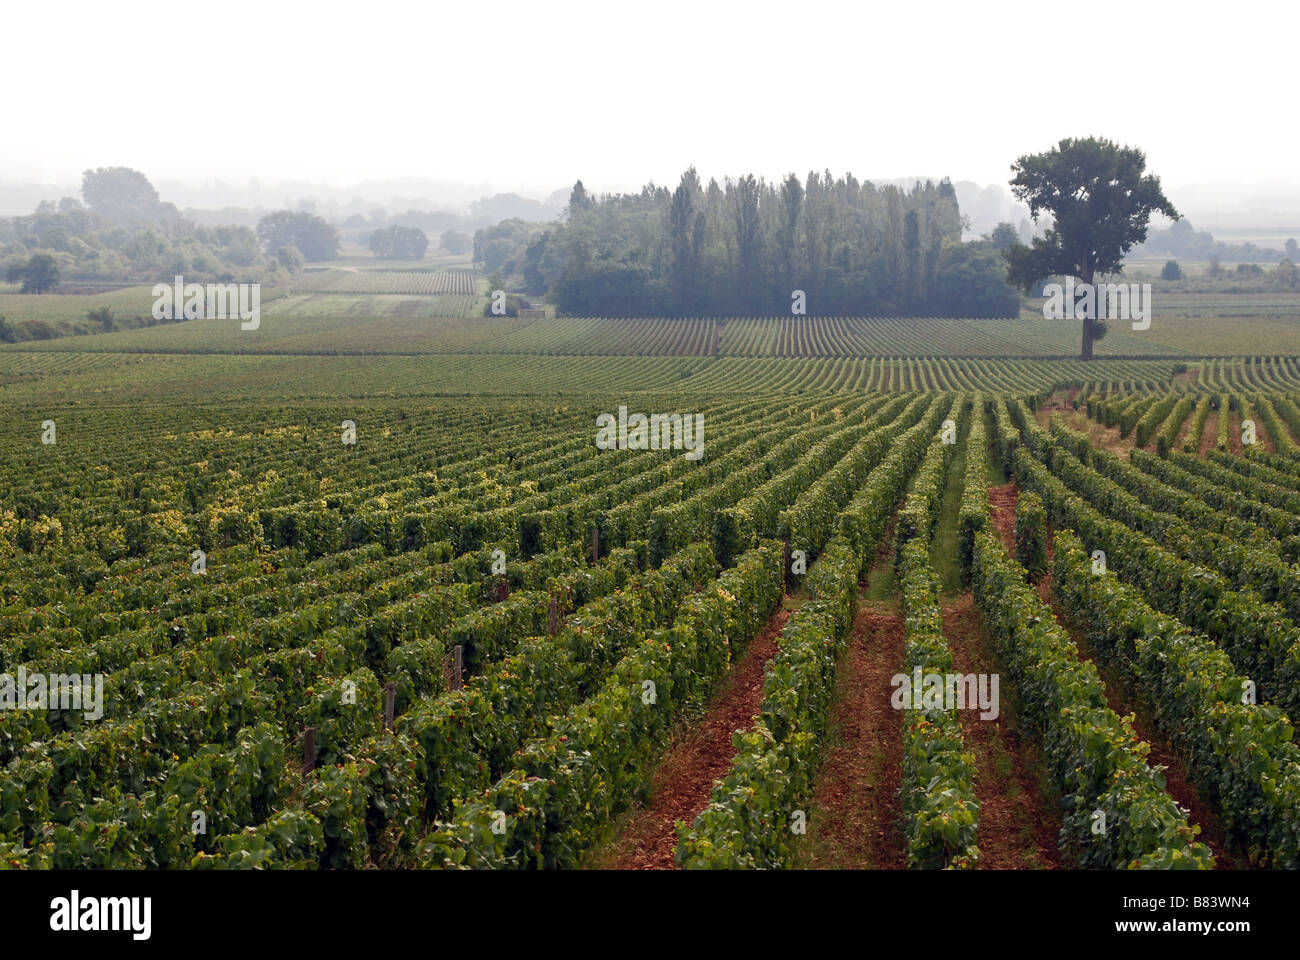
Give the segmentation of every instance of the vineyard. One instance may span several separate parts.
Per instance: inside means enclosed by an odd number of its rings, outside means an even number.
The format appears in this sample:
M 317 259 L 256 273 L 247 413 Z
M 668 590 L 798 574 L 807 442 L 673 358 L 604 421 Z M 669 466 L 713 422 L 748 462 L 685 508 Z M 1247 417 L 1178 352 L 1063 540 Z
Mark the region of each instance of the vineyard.
M 295 279 L 292 292 L 365 295 L 369 294 L 414 296 L 429 295 L 449 295 L 477 297 L 479 293 L 479 282 L 474 270 L 466 268 L 455 268 L 443 270 L 411 271 L 372 269 L 306 270 Z
M 968 359 L 527 358 L 528 391 L 509 394 L 524 368 L 511 357 L 200 357 L 47 351 L 0 354 L 0 584 L 0 677 L 74 677 L 72 704 L 0 710 L 0 867 L 256 868 L 867 867 L 1297 868 L 1300 864 L 1300 750 L 1290 740 L 1300 681 L 1300 369 L 1289 357 L 1210 361 L 1179 374 L 1170 360 L 1037 361 Z M 596 418 L 622 407 L 702 415 L 702 458 L 674 449 L 596 448 Z M 1000 679 L 979 710 L 921 690 L 892 703 L 898 676 Z M 874 778 L 873 797 L 846 801 L 853 776 Z M 710 756 L 712 765 L 682 762 L 683 743 Z
M 1068 387 L 1080 401 L 1121 393 L 1135 400 L 1150 394 L 1271 393 L 1300 391 L 1300 362 L 1288 358 L 1255 357 L 1208 360 L 1187 364 L 1150 360 L 1019 360 L 972 358 L 879 358 L 765 359 L 614 356 L 573 358 L 540 356 L 420 354 L 339 355 L 266 352 L 242 355 L 178 349 L 173 352 L 0 351 L 0 385 L 8 402 L 70 401 L 90 397 L 105 399 L 118 395 L 163 399 L 363 397 L 509 395 L 562 397 L 623 391 L 661 391 L 668 385 L 696 396 L 931 391 L 1038 393 Z M 473 323 L 447 321 L 443 328 L 444 337 L 473 336 L 479 328 Z M 483 324 L 521 322 L 504 318 Z
M 1077 353 L 1073 330 L 1057 321 L 1044 320 L 1040 314 L 1012 320 L 958 320 L 939 318 L 826 318 L 822 317 L 683 319 L 622 319 L 571 317 L 540 321 L 468 349 L 472 352 L 519 353 L 550 355 L 622 355 L 810 358 L 891 356 L 914 357 L 1040 357 L 1069 356 Z M 1144 335 L 1118 331 L 1099 346 L 1102 353 L 1125 356 L 1182 356 L 1190 353 L 1185 340 L 1157 343 Z
M 1117 331 L 1093 363 L 1072 359 L 1074 332 L 1047 321 L 852 318 L 646 319 L 485 317 L 475 275 L 456 269 L 307 271 L 294 291 L 268 299 L 258 330 L 209 319 L 5 346 L 0 366 L 0 868 L 684 868 L 1054 869 L 1300 867 L 1300 753 L 1291 741 L 1300 654 L 1300 360 L 1278 345 L 1288 320 L 1263 302 L 1239 356 L 1220 330 L 1195 328 L 1224 351 Z M 648 443 L 596 444 L 598 418 L 625 409 L 683 414 Z M 63 700 L 26 703 L 31 677 Z M 698 459 L 677 441 L 698 415 Z

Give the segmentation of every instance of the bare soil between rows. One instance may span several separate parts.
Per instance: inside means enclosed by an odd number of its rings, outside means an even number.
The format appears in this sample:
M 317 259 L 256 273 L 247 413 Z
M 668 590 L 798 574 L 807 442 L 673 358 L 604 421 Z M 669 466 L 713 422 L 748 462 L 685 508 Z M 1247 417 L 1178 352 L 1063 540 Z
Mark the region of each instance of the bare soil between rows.
M 736 754 L 732 740 L 733 732 L 749 730 L 760 710 L 765 666 L 777 652 L 777 640 L 792 612 L 787 609 L 778 610 L 729 670 L 720 689 L 708 704 L 704 718 L 679 735 L 665 755 L 654 776 L 649 801 L 626 814 L 615 839 L 608 844 L 597 866 L 607 869 L 676 869 L 677 821 L 692 822 L 708 804 L 715 781 L 724 778 Z

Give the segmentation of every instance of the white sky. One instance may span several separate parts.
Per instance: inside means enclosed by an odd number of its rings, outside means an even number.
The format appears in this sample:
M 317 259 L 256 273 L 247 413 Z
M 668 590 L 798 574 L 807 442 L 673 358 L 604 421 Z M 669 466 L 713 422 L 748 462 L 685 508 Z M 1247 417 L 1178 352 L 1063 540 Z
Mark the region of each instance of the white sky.
M 1296 159 L 1297 5 L 1293 2 L 1198 6 L 1178 3 L 955 2 L 874 6 L 857 2 L 608 2 L 358 3 L 67 3 L 8 3 L 0 17 L 0 79 L 8 93 L 0 129 L 0 180 L 76 182 L 88 166 L 129 165 L 159 180 L 277 183 L 282 178 L 344 185 L 364 180 L 422 176 L 543 193 L 581 177 L 596 190 L 632 188 L 650 179 L 671 185 L 689 163 L 707 177 L 751 171 L 771 177 L 824 168 L 872 179 L 928 174 L 1004 185 L 1014 157 L 1046 148 L 1061 136 L 1097 134 L 1140 146 L 1167 187 L 1227 182 L 1249 191 L 1300 190 Z

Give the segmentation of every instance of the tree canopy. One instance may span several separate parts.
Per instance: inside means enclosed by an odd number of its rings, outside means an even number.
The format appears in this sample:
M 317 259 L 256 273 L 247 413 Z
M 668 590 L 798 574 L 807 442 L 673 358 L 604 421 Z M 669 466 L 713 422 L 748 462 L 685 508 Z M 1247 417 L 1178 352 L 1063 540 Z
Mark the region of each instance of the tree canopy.
M 280 210 L 262 217 L 257 224 L 257 235 L 267 251 L 274 251 L 282 247 L 295 246 L 306 261 L 325 261 L 337 258 L 339 242 L 337 230 L 319 216 L 303 211 Z
M 1175 220 L 1180 216 L 1163 193 L 1158 177 L 1146 173 L 1143 151 L 1094 137 L 1062 140 L 1048 152 L 1022 156 L 1013 164 L 1012 193 L 1028 206 L 1035 223 L 1044 212 L 1052 214 L 1052 225 L 1029 246 L 1017 243 L 1006 249 L 1009 282 L 1026 290 L 1048 277 L 1071 275 L 1090 285 L 1096 275 L 1119 272 L 1127 250 L 1145 239 L 1151 215 L 1157 211 Z M 1083 318 L 1081 359 L 1092 359 L 1094 341 L 1106 330 L 1096 318 Z
M 815 171 L 802 180 L 792 174 L 775 183 L 750 175 L 704 183 L 692 167 L 672 190 L 649 183 L 637 193 L 592 196 L 579 180 L 572 189 L 564 221 L 543 226 L 511 221 L 477 232 L 474 257 L 488 269 L 523 277 L 523 289 L 531 294 L 549 294 L 564 313 L 609 316 L 696 316 L 791 315 L 796 291 L 801 291 L 808 315 L 888 315 L 1011 316 L 1018 311 L 1018 296 L 1004 281 L 1005 264 L 996 257 L 976 256 L 961 243 L 961 215 L 950 183 L 918 182 L 910 191 Z M 968 286 L 938 281 L 949 268 L 979 279 Z

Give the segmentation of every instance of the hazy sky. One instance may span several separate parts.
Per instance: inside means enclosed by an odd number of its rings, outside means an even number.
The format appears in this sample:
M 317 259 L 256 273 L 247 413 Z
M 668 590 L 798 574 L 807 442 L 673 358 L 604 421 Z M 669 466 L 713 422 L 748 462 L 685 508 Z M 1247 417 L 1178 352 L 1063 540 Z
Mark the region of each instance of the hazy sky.
M 627 189 L 649 180 L 671 184 L 690 163 L 706 177 L 752 171 L 771 177 L 824 168 L 874 179 L 926 174 L 1002 184 L 1016 155 L 1045 148 L 1062 136 L 1097 134 L 1140 146 L 1168 187 L 1230 181 L 1261 193 L 1298 180 L 1295 124 L 1297 8 L 1294 2 L 1210 7 L 1124 1 L 1049 6 L 1043 2 L 861 3 L 662 2 L 392 3 L 126 3 L 10 4 L 5 9 L 0 74 L 8 91 L 0 134 L 0 180 L 76 182 L 86 166 L 129 165 L 158 180 L 304 180 L 335 183 L 402 177 L 427 177 L 543 192 L 581 177 L 596 189 Z

